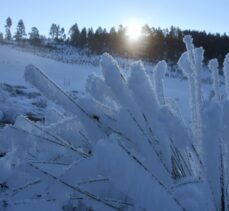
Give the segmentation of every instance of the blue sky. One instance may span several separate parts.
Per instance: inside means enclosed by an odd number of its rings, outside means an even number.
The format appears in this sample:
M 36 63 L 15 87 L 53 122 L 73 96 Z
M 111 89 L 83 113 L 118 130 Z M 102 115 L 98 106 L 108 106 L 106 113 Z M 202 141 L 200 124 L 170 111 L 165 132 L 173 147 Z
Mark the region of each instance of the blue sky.
M 14 30 L 19 19 L 23 19 L 26 27 L 26 31 L 29 32 L 32 26 L 36 26 L 42 34 L 48 34 L 51 23 L 57 23 L 64 27 L 68 30 L 76 21 L 81 29 L 83 26 L 97 28 L 99 25 L 108 29 L 112 26 L 117 26 L 120 24 L 126 25 L 135 22 L 163 28 L 170 27 L 171 25 L 178 26 L 182 29 L 188 29 L 205 30 L 208 32 L 216 32 L 229 34 L 229 0 L 155 0 L 117 0 L 113 1 L 109 0 L 0 0 L 0 31 L 4 30 L 5 19 L 9 16 L 13 19 L 13 28 Z

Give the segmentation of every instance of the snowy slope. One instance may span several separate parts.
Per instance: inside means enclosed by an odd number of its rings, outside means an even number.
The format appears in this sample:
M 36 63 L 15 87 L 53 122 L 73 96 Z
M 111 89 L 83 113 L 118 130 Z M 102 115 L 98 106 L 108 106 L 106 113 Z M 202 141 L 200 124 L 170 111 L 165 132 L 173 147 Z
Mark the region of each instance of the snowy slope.
M 30 53 L 23 52 L 17 49 L 13 49 L 12 47 L 4 46 L 0 45 L 0 83 L 7 83 L 17 85 L 28 85 L 23 78 L 24 71 L 26 65 L 31 64 L 35 65 L 39 68 L 53 80 L 65 89 L 70 90 L 75 90 L 82 91 L 84 90 L 84 86 L 87 76 L 93 72 L 99 73 L 99 68 L 89 65 L 66 64 L 49 59 L 37 56 Z

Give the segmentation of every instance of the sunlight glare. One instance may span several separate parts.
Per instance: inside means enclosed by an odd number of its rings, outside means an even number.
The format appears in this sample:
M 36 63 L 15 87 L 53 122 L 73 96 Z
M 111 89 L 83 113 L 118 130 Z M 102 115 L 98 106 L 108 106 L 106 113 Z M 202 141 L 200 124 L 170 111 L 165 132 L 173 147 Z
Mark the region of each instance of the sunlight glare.
M 130 40 L 135 41 L 139 39 L 142 33 L 142 29 L 140 28 L 142 28 L 140 24 L 136 23 L 133 23 L 128 25 L 126 34 Z

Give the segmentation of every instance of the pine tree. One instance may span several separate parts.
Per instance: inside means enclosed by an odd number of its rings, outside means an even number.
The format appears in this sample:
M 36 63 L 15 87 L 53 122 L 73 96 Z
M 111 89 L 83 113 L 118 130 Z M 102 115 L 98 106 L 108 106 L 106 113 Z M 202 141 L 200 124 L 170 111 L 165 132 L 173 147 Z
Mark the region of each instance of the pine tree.
M 86 31 L 88 31 L 87 36 L 88 51 L 88 55 L 93 52 L 92 46 L 93 46 L 94 33 L 93 28 L 90 28 Z
M 10 40 L 12 39 L 11 33 L 10 29 L 12 25 L 12 21 L 10 17 L 9 16 L 6 20 L 5 31 L 6 35 L 5 33 L 5 39 L 9 41 Z
M 79 46 L 80 37 L 80 33 L 77 23 L 75 24 L 71 27 L 69 31 L 70 39 L 70 43 L 75 46 Z
M 56 25 L 56 32 L 55 41 L 59 41 L 59 39 L 61 32 L 60 25 Z
M 23 19 L 19 20 L 16 31 L 14 38 L 15 36 L 16 41 L 21 41 L 25 38 L 26 34 L 25 27 L 23 20 L 21 20 Z
M 59 35 L 59 27 L 60 29 L 59 25 L 55 24 L 52 24 L 50 28 L 50 30 L 49 35 L 50 35 L 52 40 L 54 40 L 58 39 Z
M 79 43 L 80 47 L 85 47 L 85 46 L 87 42 L 87 32 L 86 28 L 83 28 L 81 31 L 80 35 L 80 39 Z
M 113 27 L 110 29 L 109 36 L 109 47 L 111 52 L 115 52 L 116 48 L 117 44 L 116 46 L 117 40 L 117 35 L 115 27 Z
M 40 34 L 39 36 L 39 31 L 36 27 L 32 27 L 31 30 L 30 34 L 29 32 L 30 38 L 29 36 L 30 42 L 33 46 L 34 45 L 40 45 L 41 43 Z
M 4 38 L 3 40 L 3 35 L 0 31 L 0 43 L 3 42 Z
M 66 38 L 65 29 L 62 27 L 60 31 L 60 37 L 61 41 L 65 41 Z

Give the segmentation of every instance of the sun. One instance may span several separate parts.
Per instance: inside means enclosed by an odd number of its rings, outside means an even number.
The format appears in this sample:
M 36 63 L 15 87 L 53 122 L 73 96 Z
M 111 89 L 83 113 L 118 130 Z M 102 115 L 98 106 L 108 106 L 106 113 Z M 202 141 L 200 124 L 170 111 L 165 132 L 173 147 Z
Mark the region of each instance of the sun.
M 141 37 L 142 33 L 142 28 L 140 24 L 136 23 L 131 23 L 133 24 L 129 24 L 127 28 L 126 34 L 128 38 L 132 41 L 136 41 L 137 40 Z

